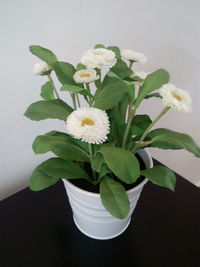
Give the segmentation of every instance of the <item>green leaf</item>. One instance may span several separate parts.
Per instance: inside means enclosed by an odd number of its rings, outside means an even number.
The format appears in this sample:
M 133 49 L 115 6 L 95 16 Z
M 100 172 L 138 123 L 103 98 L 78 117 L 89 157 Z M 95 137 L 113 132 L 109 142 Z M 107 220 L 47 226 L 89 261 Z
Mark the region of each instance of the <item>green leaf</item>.
M 136 181 L 140 174 L 140 168 L 139 163 L 137 159 L 130 151 L 115 147 L 102 147 L 98 152 L 102 153 L 105 161 L 108 166 L 116 176 L 126 183 L 130 184 Z
M 50 186 L 56 183 L 60 180 L 60 178 L 56 178 L 50 175 L 48 175 L 40 168 L 40 164 L 33 172 L 30 179 L 29 184 L 29 188 L 33 191 L 39 191 L 49 187 Z
M 111 71 L 121 78 L 123 79 L 124 78 L 129 76 L 133 73 L 132 71 L 126 64 L 122 59 L 118 58 L 117 61 L 117 63 L 109 70 Z
M 101 167 L 101 169 L 99 173 L 99 178 L 102 179 L 102 177 L 103 177 L 107 174 L 112 173 L 112 172 L 104 162 Z
M 88 143 L 85 142 L 77 139 L 72 138 L 70 135 L 66 134 L 67 133 L 59 132 L 54 130 L 52 131 L 51 131 L 45 134 L 45 136 L 57 136 L 64 137 L 70 142 L 77 146 L 78 146 L 84 150 L 84 151 L 88 152 Z
M 36 154 L 42 154 L 51 151 L 59 157 L 65 159 L 84 162 L 90 162 L 89 157 L 87 153 L 81 148 L 77 145 L 74 144 L 69 136 L 58 136 L 42 135 L 44 136 L 39 136 L 34 140 L 33 145 L 33 149 Z
M 110 123 L 110 132 L 108 138 L 109 138 L 109 142 L 115 142 L 116 146 L 120 146 L 119 147 L 122 145 L 122 141 L 124 133 L 126 126 L 125 120 L 120 115 L 121 110 L 117 109 L 118 108 L 113 108 L 113 109 L 108 111 Z
M 92 162 L 92 169 L 99 173 L 101 169 L 103 162 L 103 158 L 102 154 L 98 153 L 97 153 L 94 158 Z
M 103 48 L 104 48 L 106 47 L 102 44 L 98 44 L 96 45 L 95 45 L 94 49 Z
M 106 48 L 114 52 L 117 58 L 121 58 L 121 56 L 120 49 L 116 46 L 110 46 Z
M 36 102 L 30 105 L 26 111 L 24 115 L 30 119 L 32 120 L 36 120 L 37 121 L 51 118 L 54 119 L 66 120 L 68 116 L 73 110 L 72 108 L 63 101 L 59 99 L 56 99 L 52 100 L 44 101 L 44 100 Z
M 112 108 L 118 104 L 125 96 L 127 92 L 127 87 L 124 82 L 118 79 L 115 79 L 115 82 L 104 87 L 97 96 L 96 99 L 94 107 L 104 110 L 107 110 Z
M 126 118 L 126 114 L 128 105 L 129 103 L 129 98 L 127 94 L 122 100 L 122 101 L 119 102 L 118 107 L 118 114 L 120 118 L 121 116 L 121 118 L 125 123 Z
M 75 80 L 74 82 L 73 76 L 76 71 L 76 69 L 70 64 L 66 62 L 61 62 L 57 61 L 54 65 L 53 67 L 55 71 L 57 77 L 61 84 L 69 84 L 76 85 Z
M 55 99 L 53 86 L 52 85 L 50 81 L 46 82 L 41 88 L 41 94 L 40 94 L 43 99 L 46 100 L 50 100 Z
M 168 83 L 169 79 L 169 74 L 166 70 L 162 69 L 160 69 L 148 75 L 147 76 L 142 85 L 139 91 L 139 93 L 134 105 L 137 108 L 141 102 L 147 95 L 153 91 L 158 89 L 164 84 Z
M 76 67 L 76 71 L 82 70 L 86 69 L 86 66 L 81 63 L 78 63 Z
M 105 75 L 105 76 L 102 83 L 102 88 L 107 87 L 105 86 L 110 85 L 116 83 L 117 80 L 122 80 L 121 78 L 114 73 L 110 71 Z
M 133 102 L 135 99 L 135 85 L 132 83 L 124 80 L 125 85 L 126 83 L 127 89 L 127 90 L 129 98 L 129 102 L 132 103 L 133 103 Z
M 58 158 L 52 158 L 45 161 L 37 167 L 36 168 L 33 172 L 30 179 L 29 186 L 33 191 L 38 191 L 48 187 L 51 185 L 55 184 L 59 179 L 71 179 L 82 178 L 89 179 L 89 177 L 87 173 L 77 164 L 71 161 Z
M 163 149 L 182 149 L 182 146 L 178 144 L 174 144 L 169 142 L 168 140 L 168 142 L 162 141 L 155 141 L 148 146 L 153 147 L 157 147 Z M 178 133 L 176 132 L 168 129 L 162 128 L 158 128 L 156 129 L 155 129 L 148 133 L 147 138 L 153 139 L 155 137 L 162 135 L 167 135 L 173 133 Z
M 148 115 L 136 115 L 133 119 L 131 126 L 131 130 L 133 135 L 142 135 L 144 132 L 152 122 Z
M 89 92 L 89 90 L 77 85 L 64 84 L 61 88 L 60 90 L 63 91 L 68 91 L 75 94 L 80 93 L 78 94 L 89 96 L 93 98 L 95 97 Z
M 154 97 L 161 98 L 162 100 L 162 96 L 158 93 L 151 93 L 153 94 L 148 94 L 148 95 L 144 97 L 144 99 L 148 99 Z
M 167 144 L 165 145 L 169 144 L 168 149 L 172 148 L 171 147 L 171 144 L 179 147 L 188 151 L 192 153 L 197 157 L 200 157 L 200 148 L 190 136 L 186 134 L 175 132 L 172 131 L 172 132 L 165 135 L 159 135 L 155 137 L 153 137 L 152 141 L 152 145 L 156 146 L 155 145 L 155 142 L 163 142 Z
M 51 51 L 47 49 L 37 45 L 31 45 L 29 48 L 30 52 L 48 64 L 48 65 L 53 66 L 53 65 L 57 60 L 57 59 L 54 53 Z
M 174 173 L 168 168 L 161 166 L 156 166 L 150 169 L 144 170 L 143 171 L 142 169 L 141 174 L 145 176 L 153 183 L 162 187 L 168 188 L 169 189 L 173 191 L 175 190 L 176 181 L 176 177 Z
M 115 217 L 119 219 L 123 219 L 127 217 L 128 214 L 130 209 L 130 205 L 128 197 L 126 192 L 123 186 L 119 183 L 115 181 L 107 176 L 105 176 L 102 180 L 100 184 L 100 194 L 101 200 L 103 204 L 107 211 Z

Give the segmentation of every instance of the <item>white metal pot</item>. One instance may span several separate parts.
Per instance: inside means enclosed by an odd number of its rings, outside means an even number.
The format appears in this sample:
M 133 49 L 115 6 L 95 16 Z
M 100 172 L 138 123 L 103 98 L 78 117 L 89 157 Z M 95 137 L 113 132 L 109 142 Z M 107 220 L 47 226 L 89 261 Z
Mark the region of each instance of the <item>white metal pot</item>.
M 111 239 L 118 236 L 125 231 L 129 224 L 131 219 L 131 216 L 135 208 L 143 187 L 147 182 L 147 178 L 145 178 L 140 184 L 133 188 L 127 191 L 130 204 L 130 211 L 126 219 L 118 219 L 112 216 L 104 207 L 102 203 L 100 198 L 100 194 L 96 193 L 89 192 L 79 188 L 73 184 L 68 180 L 63 179 L 64 185 L 72 208 L 73 214 L 73 218 L 76 225 L 81 232 L 90 237 L 101 240 Z M 150 155 L 146 150 L 142 149 L 138 153 L 144 161 L 146 168 L 150 168 L 153 167 L 153 163 L 152 159 Z

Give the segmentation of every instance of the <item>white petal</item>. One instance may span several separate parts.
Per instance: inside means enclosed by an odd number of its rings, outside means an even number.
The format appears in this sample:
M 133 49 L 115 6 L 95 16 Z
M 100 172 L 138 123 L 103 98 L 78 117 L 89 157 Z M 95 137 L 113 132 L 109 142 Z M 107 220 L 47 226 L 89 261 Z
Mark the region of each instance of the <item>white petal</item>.
M 42 75 L 47 72 L 51 70 L 52 68 L 45 62 L 41 62 L 37 63 L 34 65 L 33 72 L 34 75 Z
M 130 49 L 126 49 L 121 51 L 121 56 L 125 59 L 131 61 L 139 62 L 143 64 L 145 64 L 147 60 L 146 56 L 142 53 L 140 53 Z
M 73 137 L 92 144 L 99 144 L 104 142 L 107 138 L 107 136 L 109 132 L 109 120 L 106 112 L 102 110 L 96 108 L 90 107 L 82 107 L 84 108 L 79 108 L 71 113 L 68 117 L 67 120 L 67 130 L 69 134 L 73 136 Z M 84 125 L 82 124 L 85 119 L 93 120 L 94 124 L 95 125 Z
M 178 111 L 185 112 L 187 113 L 192 111 L 192 104 L 191 106 L 192 101 L 190 96 L 188 92 L 176 87 L 175 85 L 171 84 L 166 84 L 162 86 L 159 91 L 163 99 L 163 104 L 164 106 L 168 106 Z

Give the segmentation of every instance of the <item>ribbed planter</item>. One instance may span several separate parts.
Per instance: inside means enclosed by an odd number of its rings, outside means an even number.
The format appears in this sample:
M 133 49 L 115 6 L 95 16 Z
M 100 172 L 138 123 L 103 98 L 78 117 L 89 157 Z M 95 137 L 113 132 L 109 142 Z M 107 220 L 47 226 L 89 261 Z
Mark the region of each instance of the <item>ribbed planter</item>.
M 102 203 L 100 198 L 100 194 L 89 192 L 79 188 L 73 184 L 68 180 L 63 179 L 64 184 L 69 200 L 70 204 L 72 208 L 74 221 L 79 230 L 86 235 L 92 238 L 103 240 L 114 238 L 124 232 L 128 226 L 130 222 L 132 214 L 136 206 L 137 202 L 139 198 L 144 185 L 149 181 L 145 178 L 140 184 L 133 188 L 127 191 L 130 204 L 130 211 L 126 219 L 118 219 L 112 216 L 104 207 Z M 144 161 L 146 168 L 150 168 L 153 167 L 153 163 L 152 159 L 150 155 L 146 150 L 142 149 L 138 153 Z

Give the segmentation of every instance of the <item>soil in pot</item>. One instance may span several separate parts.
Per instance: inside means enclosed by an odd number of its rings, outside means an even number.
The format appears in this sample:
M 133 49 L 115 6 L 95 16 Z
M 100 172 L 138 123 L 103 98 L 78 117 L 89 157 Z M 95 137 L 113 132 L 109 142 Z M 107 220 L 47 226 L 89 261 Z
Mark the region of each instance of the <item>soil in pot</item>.
M 73 179 L 69 181 L 76 186 L 84 190 L 95 193 L 99 193 L 99 184 L 95 185 L 91 184 L 91 183 L 84 179 Z M 122 184 L 126 190 L 129 190 L 141 183 L 145 178 L 144 176 L 140 176 L 137 180 L 137 181 L 131 184 L 127 184 L 118 179 L 115 175 L 112 174 L 113 179 L 114 179 Z M 141 157 L 137 154 L 134 156 L 136 156 L 138 160 L 140 165 L 140 169 L 146 169 L 145 163 L 144 162 Z M 85 164 L 84 168 L 85 168 L 88 173 L 92 176 L 91 169 L 89 164 Z

